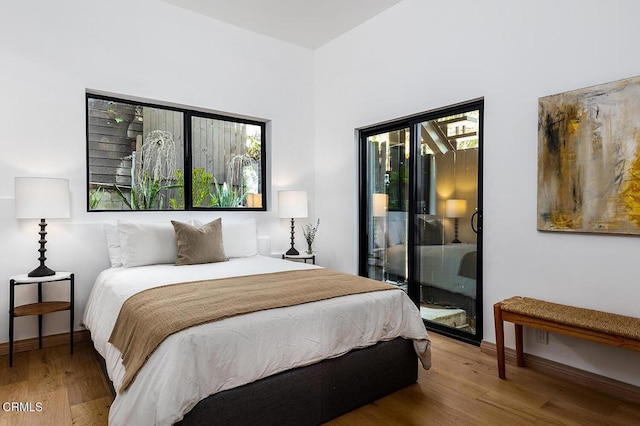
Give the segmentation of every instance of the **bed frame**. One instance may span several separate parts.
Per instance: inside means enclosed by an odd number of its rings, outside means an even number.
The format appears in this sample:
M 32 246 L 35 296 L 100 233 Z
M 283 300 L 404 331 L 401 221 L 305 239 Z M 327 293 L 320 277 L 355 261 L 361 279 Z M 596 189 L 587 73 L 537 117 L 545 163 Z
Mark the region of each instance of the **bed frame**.
M 397 338 L 388 342 L 382 342 L 367 348 L 354 350 L 338 358 L 328 359 L 315 364 L 286 371 L 243 386 L 212 395 L 201 401 L 176 424 L 185 425 L 207 425 L 211 424 L 238 425 L 254 424 L 267 425 L 318 425 L 403 388 L 417 382 L 418 360 L 411 340 Z

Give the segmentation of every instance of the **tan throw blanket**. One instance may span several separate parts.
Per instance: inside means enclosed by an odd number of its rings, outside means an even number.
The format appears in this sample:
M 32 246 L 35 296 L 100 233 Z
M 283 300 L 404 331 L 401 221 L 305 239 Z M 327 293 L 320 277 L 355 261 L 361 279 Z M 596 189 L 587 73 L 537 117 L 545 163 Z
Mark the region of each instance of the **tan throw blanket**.
M 399 288 L 366 278 L 323 269 L 307 270 L 291 271 L 173 284 L 144 290 L 128 298 L 123 305 L 109 340 L 121 353 L 126 372 L 119 391 L 124 391 L 133 382 L 139 370 L 163 340 L 172 334 L 190 327 L 235 316 L 268 309 L 290 306 L 354 294 Z

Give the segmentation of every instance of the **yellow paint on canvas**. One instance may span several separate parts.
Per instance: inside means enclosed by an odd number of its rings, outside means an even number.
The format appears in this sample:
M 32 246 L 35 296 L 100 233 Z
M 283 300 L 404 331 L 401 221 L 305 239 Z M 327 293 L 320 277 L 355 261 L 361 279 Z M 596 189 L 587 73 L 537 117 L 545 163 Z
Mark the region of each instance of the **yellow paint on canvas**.
M 640 149 L 636 149 L 633 161 L 631 163 L 626 176 L 625 177 L 623 189 L 620 194 L 620 201 L 625 206 L 629 220 L 640 227 Z M 637 146 L 640 147 L 640 136 L 636 130 L 636 138 Z
M 575 215 L 558 212 L 552 212 L 551 220 L 555 229 L 573 229 L 577 227 Z
M 567 120 L 566 129 L 568 134 L 574 134 L 578 130 L 579 124 L 581 120 L 581 111 L 579 111 L 579 107 L 575 105 L 568 105 L 566 109 L 567 116 Z
M 579 125 L 579 121 L 575 119 L 570 119 L 568 125 L 568 130 L 569 134 L 571 134 L 575 133 L 578 129 Z

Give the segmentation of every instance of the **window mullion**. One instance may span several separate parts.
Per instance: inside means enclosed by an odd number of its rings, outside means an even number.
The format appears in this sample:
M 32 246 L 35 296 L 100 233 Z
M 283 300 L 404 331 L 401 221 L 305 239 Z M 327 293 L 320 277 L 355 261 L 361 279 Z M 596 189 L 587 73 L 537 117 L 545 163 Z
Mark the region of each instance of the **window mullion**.
M 184 115 L 184 147 L 185 151 L 184 168 L 184 186 L 185 210 L 190 210 L 193 208 L 192 201 L 192 132 L 192 114 L 187 111 Z

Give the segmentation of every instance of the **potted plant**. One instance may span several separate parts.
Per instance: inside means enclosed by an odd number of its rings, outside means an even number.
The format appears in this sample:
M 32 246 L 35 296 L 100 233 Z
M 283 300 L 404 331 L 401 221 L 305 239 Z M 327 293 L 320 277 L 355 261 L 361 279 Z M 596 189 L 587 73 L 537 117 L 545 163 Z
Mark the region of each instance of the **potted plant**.
M 311 254 L 314 252 L 312 247 L 319 224 L 319 218 L 315 226 L 310 224 L 306 224 L 303 228 L 303 234 L 307 242 L 307 248 L 306 253 Z

